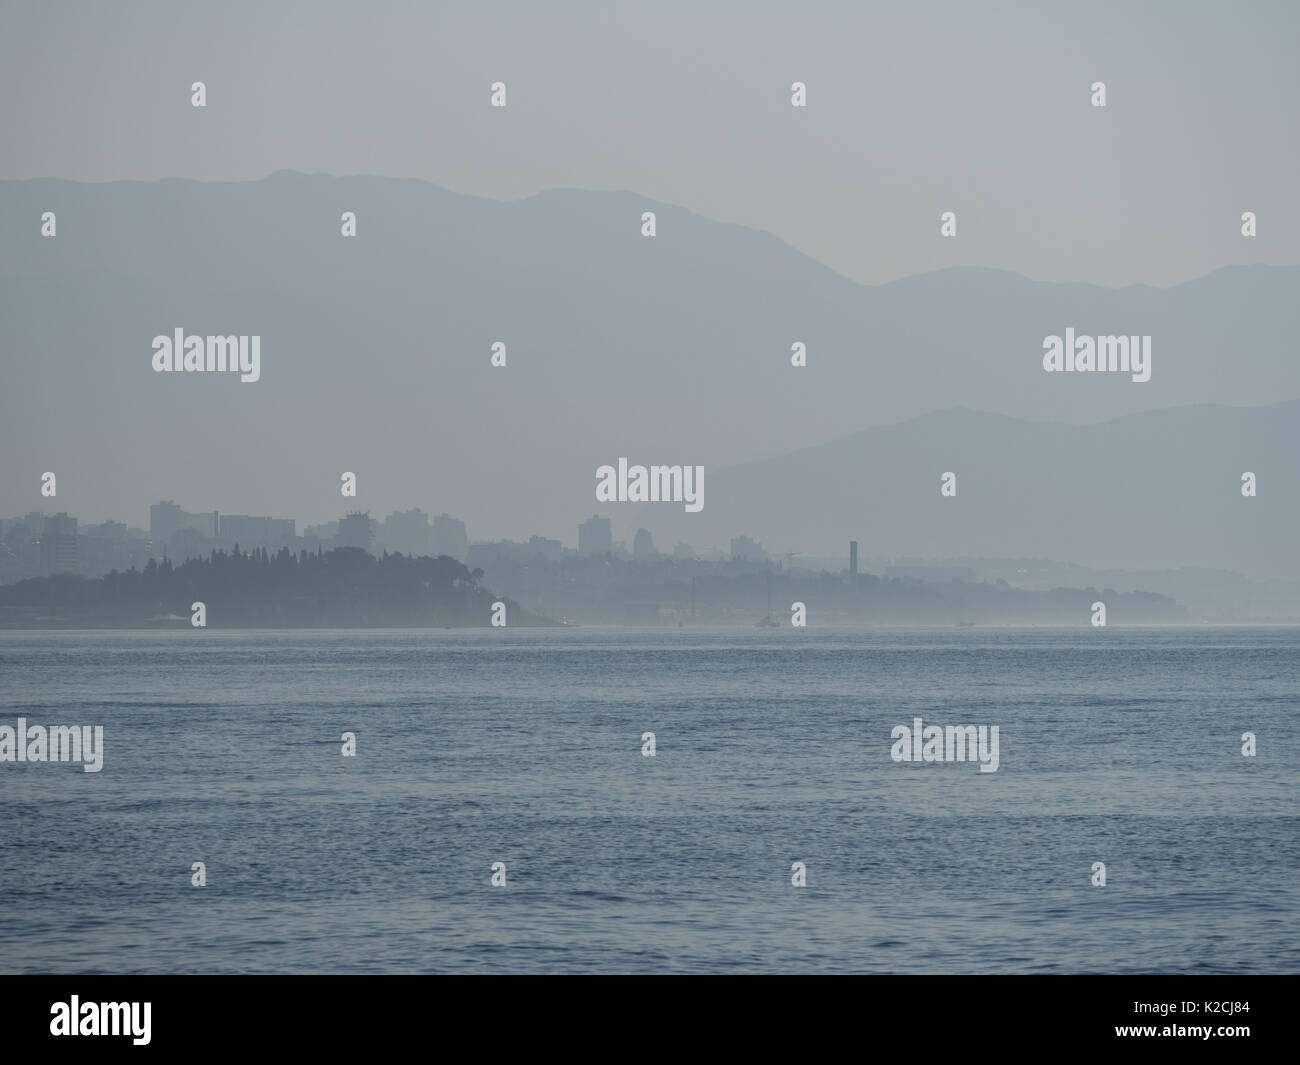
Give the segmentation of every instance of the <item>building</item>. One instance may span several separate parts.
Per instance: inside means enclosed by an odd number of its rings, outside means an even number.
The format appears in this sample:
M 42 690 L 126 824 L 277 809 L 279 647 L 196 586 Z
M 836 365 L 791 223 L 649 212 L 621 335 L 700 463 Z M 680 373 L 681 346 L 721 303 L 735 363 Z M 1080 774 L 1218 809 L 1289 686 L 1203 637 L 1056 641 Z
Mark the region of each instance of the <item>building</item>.
M 531 567 L 539 563 L 557 563 L 562 559 L 563 551 L 562 542 L 532 535 L 527 543 L 519 543 L 507 540 L 471 544 L 467 552 L 467 564 L 470 569 L 480 568 L 486 571 L 496 570 L 500 572 L 503 567 Z
M 580 524 L 578 528 L 578 549 L 581 554 L 603 554 L 612 551 L 612 536 L 610 519 L 594 516 L 587 521 Z
M 65 572 L 76 572 L 78 568 L 78 552 L 77 519 L 71 517 L 64 511 L 55 515 L 44 517 L 40 540 L 40 560 L 41 572 L 46 575 Z
M 422 557 L 432 554 L 433 531 L 430 526 L 427 513 L 417 508 L 402 512 L 394 512 L 384 519 L 380 535 L 385 550 L 414 557 Z
M 766 561 L 767 555 L 760 543 L 745 535 L 731 538 L 730 545 L 731 557 L 732 561 L 743 561 L 759 562 Z
M 213 550 L 212 542 L 196 529 L 187 526 L 173 532 L 166 545 L 166 555 L 175 564 L 181 564 L 190 559 L 201 559 L 207 557 Z
M 78 543 L 79 571 L 83 576 L 94 578 L 102 576 L 116 569 L 121 572 L 133 568 L 143 570 L 151 557 L 148 535 L 142 530 L 129 528 L 123 523 L 109 520 L 96 525 L 79 525 Z
M 465 523 L 443 513 L 435 517 L 432 529 L 432 554 L 436 556 L 446 555 L 462 562 L 468 558 L 469 543 Z
M 30 512 L 26 516 L 1 522 L 3 528 L 0 532 L 0 583 L 8 583 L 39 575 L 41 571 L 41 551 L 40 540 L 45 516 L 40 512 Z
M 633 558 L 642 559 L 654 557 L 656 553 L 651 534 L 647 529 L 641 528 L 635 533 L 633 544 Z
M 258 547 L 277 548 L 287 544 L 295 538 L 296 520 L 242 515 L 214 515 L 218 528 L 218 539 L 226 546 L 238 544 L 242 550 Z
M 339 521 L 336 547 L 357 547 L 369 552 L 373 538 L 372 522 L 368 512 L 350 512 Z
M 179 506 L 172 501 L 164 501 L 150 506 L 150 540 L 159 547 L 166 545 L 172 534 L 185 526 L 186 516 Z
M 539 556 L 549 562 L 558 562 L 562 558 L 563 548 L 559 540 L 549 539 L 534 535 L 528 540 L 528 548 L 534 555 Z
M 852 539 L 849 543 L 850 552 L 849 563 L 849 569 L 850 577 L 855 579 L 858 574 L 858 542 Z
M 172 501 L 163 501 L 150 507 L 150 538 L 155 556 L 163 554 L 173 535 L 181 530 L 190 529 L 205 537 L 216 539 L 218 534 L 218 517 L 217 512 L 197 514 L 187 513 Z

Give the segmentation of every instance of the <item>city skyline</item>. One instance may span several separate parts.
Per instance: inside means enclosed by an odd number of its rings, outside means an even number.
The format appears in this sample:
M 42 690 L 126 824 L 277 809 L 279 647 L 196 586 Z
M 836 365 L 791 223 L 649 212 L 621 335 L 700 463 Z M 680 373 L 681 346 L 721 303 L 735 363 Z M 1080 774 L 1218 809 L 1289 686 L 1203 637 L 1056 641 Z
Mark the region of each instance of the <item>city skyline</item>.
M 464 562 L 473 547 L 515 546 L 558 558 L 561 553 L 645 555 L 672 554 L 680 558 L 699 557 L 692 546 L 679 541 L 671 551 L 657 551 L 648 530 L 641 528 L 624 540 L 613 539 L 611 519 L 596 515 L 576 524 L 575 546 L 532 533 L 526 540 L 469 538 L 465 523 L 444 512 L 432 515 L 418 507 L 396 510 L 379 519 L 361 508 L 348 508 L 337 520 L 304 526 L 299 534 L 296 519 L 205 511 L 187 512 L 171 499 L 152 504 L 147 528 L 111 519 L 88 523 L 64 510 L 40 509 L 0 519 L 0 550 L 16 528 L 39 529 L 40 572 L 23 573 L 23 577 L 92 570 L 94 576 L 133 564 L 114 566 L 97 556 L 94 561 L 78 559 L 79 544 L 88 540 L 142 546 L 146 558 L 182 560 L 205 557 L 214 550 L 301 549 L 360 547 L 372 553 L 386 552 L 435 557 L 444 554 Z M 762 551 L 758 542 L 743 534 L 732 539 L 730 557 L 736 558 L 738 543 Z M 0 570 L 0 584 L 23 578 Z M 720 548 L 702 553 L 722 554 Z

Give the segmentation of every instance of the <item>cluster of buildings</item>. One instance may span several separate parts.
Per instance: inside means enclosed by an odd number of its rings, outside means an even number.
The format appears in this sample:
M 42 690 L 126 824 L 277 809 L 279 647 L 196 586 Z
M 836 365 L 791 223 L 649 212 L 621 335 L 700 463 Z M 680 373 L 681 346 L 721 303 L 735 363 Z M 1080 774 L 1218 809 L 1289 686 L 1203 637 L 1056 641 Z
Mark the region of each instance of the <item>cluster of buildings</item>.
M 577 527 L 577 550 L 541 536 L 530 537 L 525 541 L 501 540 L 471 544 L 465 563 L 473 570 L 492 571 L 494 565 L 506 562 L 516 564 L 539 562 L 553 562 L 592 555 L 608 555 L 612 558 L 644 560 L 668 558 L 679 559 L 697 559 L 694 547 L 687 544 L 677 544 L 669 554 L 656 548 L 649 529 L 637 529 L 632 538 L 632 548 L 615 540 L 609 519 L 594 515 Z M 767 562 L 768 556 L 759 542 L 747 536 L 732 537 L 730 555 L 714 553 L 719 562 Z
M 354 547 L 370 551 L 432 556 L 447 555 L 465 561 L 469 546 L 465 523 L 442 513 L 432 519 L 421 509 L 393 512 L 380 522 L 364 511 L 351 511 L 337 521 L 306 527 L 298 534 L 295 519 L 213 513 L 188 514 L 170 500 L 151 506 L 149 536 L 155 555 L 179 560 L 206 555 L 215 550 L 246 550 L 264 548 L 273 553 L 285 547 L 293 551 Z
M 608 555 L 618 559 L 648 560 L 665 556 L 655 548 L 651 532 L 643 528 L 637 530 L 633 537 L 630 550 L 624 543 L 614 541 L 609 518 L 594 516 L 578 525 L 577 550 L 565 548 L 559 540 L 533 536 L 527 542 L 499 541 L 470 544 L 467 564 L 472 568 L 490 569 L 492 563 L 504 560 L 521 563 L 537 560 L 557 563 L 567 557 Z M 673 548 L 672 557 L 680 559 L 694 558 L 696 553 L 691 544 L 679 543 Z M 732 541 L 732 555 L 736 557 L 736 545 L 741 542 L 751 545 L 761 554 L 761 547 L 746 536 Z
M 610 519 L 596 515 L 578 525 L 576 552 L 554 539 L 533 535 L 527 542 L 501 541 L 470 544 L 464 522 L 443 514 L 432 517 L 420 509 L 393 512 L 381 521 L 356 510 L 333 522 L 298 529 L 296 519 L 221 513 L 217 511 L 188 512 L 169 499 L 150 506 L 147 531 L 114 521 L 78 526 L 78 519 L 63 512 L 51 515 L 38 512 L 0 521 L 0 583 L 65 572 L 96 578 L 115 570 L 142 569 L 152 560 L 170 559 L 176 564 L 220 550 L 314 551 L 345 547 L 418 556 L 452 556 L 472 568 L 490 571 L 503 563 L 559 562 L 578 555 L 644 560 L 663 558 L 647 529 L 638 529 L 629 547 L 614 541 Z M 767 561 L 761 545 L 745 535 L 731 540 L 731 560 Z M 690 544 L 678 543 L 671 554 L 676 560 L 696 557 Z
M 419 509 L 393 513 L 380 522 L 363 512 L 348 513 L 338 521 L 297 531 L 296 519 L 221 513 L 217 511 L 188 512 L 169 499 L 151 506 L 147 531 L 114 521 L 79 526 L 78 519 L 62 511 L 52 515 L 34 512 L 0 521 L 0 584 L 57 573 L 73 573 L 96 578 L 114 570 L 143 569 L 149 561 L 167 558 L 176 563 L 218 551 L 265 549 L 274 554 L 284 547 L 292 551 L 357 547 L 377 553 L 384 551 L 418 555 L 450 555 L 465 562 L 469 547 L 465 524 L 444 514 L 432 518 Z
M 98 575 L 115 569 L 142 568 L 152 556 L 148 535 L 142 530 L 130 528 L 121 522 L 107 521 L 97 525 L 79 525 L 78 520 L 63 511 L 49 516 L 37 511 L 19 517 L 0 520 L 0 583 L 11 583 L 29 577 L 64 572 Z

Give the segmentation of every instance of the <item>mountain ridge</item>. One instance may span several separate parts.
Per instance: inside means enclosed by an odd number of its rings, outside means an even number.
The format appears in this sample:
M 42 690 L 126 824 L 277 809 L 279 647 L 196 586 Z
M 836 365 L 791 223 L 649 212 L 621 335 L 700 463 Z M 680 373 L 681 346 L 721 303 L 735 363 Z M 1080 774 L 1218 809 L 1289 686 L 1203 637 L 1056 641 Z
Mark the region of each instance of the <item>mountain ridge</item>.
M 0 390 L 0 498 L 13 513 L 46 503 L 36 493 L 43 470 L 60 470 L 60 508 L 141 523 L 149 503 L 175 497 L 185 507 L 295 516 L 303 525 L 339 517 L 339 473 L 359 473 L 358 506 L 379 514 L 414 505 L 461 515 L 477 539 L 540 534 L 572 542 L 576 523 L 592 512 L 594 469 L 625 454 L 631 461 L 692 463 L 719 471 L 954 406 L 1066 424 L 1092 424 L 1128 414 L 1212 401 L 1252 407 L 1300 394 L 1293 339 L 1300 331 L 1300 267 L 1228 267 L 1171 289 L 1044 282 L 985 267 L 955 267 L 871 287 L 852 281 L 763 230 L 713 220 L 627 192 L 548 191 L 514 202 L 467 196 L 423 180 L 279 173 L 249 182 L 0 182 L 0 303 L 7 388 Z M 263 376 L 256 384 L 150 371 L 150 339 L 180 327 L 194 333 L 261 335 Z M 1042 339 L 1069 326 L 1098 334 L 1153 335 L 1153 379 L 1141 385 L 1114 374 L 1045 374 Z M 658 236 L 640 237 L 640 210 L 658 211 Z M 58 237 L 40 238 L 40 215 L 57 211 Z M 358 213 L 358 237 L 340 236 L 342 211 Z M 489 347 L 498 340 L 508 348 L 507 367 L 492 367 Z M 808 366 L 790 365 L 794 342 L 807 344 Z

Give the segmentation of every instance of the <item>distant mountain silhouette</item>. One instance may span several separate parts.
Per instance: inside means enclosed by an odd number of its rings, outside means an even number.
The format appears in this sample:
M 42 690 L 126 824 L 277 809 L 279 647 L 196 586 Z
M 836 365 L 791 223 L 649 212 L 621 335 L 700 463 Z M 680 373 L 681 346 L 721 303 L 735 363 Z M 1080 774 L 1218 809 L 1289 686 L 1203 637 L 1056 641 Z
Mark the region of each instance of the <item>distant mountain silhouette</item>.
M 759 539 L 768 550 L 847 555 L 847 539 L 857 539 L 865 556 L 1056 558 L 1111 571 L 1218 565 L 1257 578 L 1300 578 L 1297 531 L 1300 526 L 1300 400 L 1254 408 L 1202 405 L 1151 412 L 1084 427 L 1034 422 L 956 408 L 861 432 L 836 442 L 711 474 L 706 508 L 695 516 L 658 504 L 633 509 L 627 524 L 651 527 L 657 542 L 723 543 L 741 531 Z M 949 470 L 957 475 L 957 497 L 940 497 L 940 476 Z M 1258 477 L 1258 497 L 1243 498 L 1240 475 L 1248 470 Z
M 476 539 L 537 533 L 573 542 L 575 523 L 592 512 L 595 468 L 625 455 L 633 461 L 702 464 L 713 470 L 841 438 L 864 427 L 958 405 L 1019 417 L 1087 422 L 1189 402 L 1256 404 L 1299 397 L 1300 267 L 1232 267 L 1169 289 L 1040 283 L 993 269 L 952 269 L 874 287 L 851 282 L 762 231 L 716 223 L 629 192 L 553 191 L 512 203 L 459 195 L 421 181 L 279 173 L 252 183 L 0 181 L 0 318 L 4 324 L 6 380 L 0 395 L 0 498 L 14 514 L 43 503 L 35 492 L 42 471 L 60 473 L 58 506 L 92 517 L 123 517 L 142 525 L 148 503 L 175 497 L 184 507 L 296 516 L 302 524 L 336 517 L 340 472 L 359 474 L 358 504 L 377 512 L 413 504 L 462 516 Z M 198 334 L 256 334 L 262 337 L 260 382 L 150 371 L 151 339 L 179 327 Z M 1145 385 L 1116 374 L 1047 374 L 1041 369 L 1042 339 L 1071 325 L 1082 334 L 1152 334 L 1153 376 Z M 58 237 L 40 237 L 41 212 L 57 212 Z M 657 211 L 658 236 L 639 235 L 643 210 Z M 343 211 L 357 212 L 357 237 L 339 235 Z M 494 341 L 508 345 L 505 369 L 488 364 Z M 794 341 L 807 344 L 807 367 L 789 365 Z M 786 496 L 800 485 L 771 483 L 774 507 Z M 710 478 L 706 517 L 718 501 Z M 804 525 L 831 529 L 813 512 Z M 1060 466 L 1062 491 L 1076 473 Z

